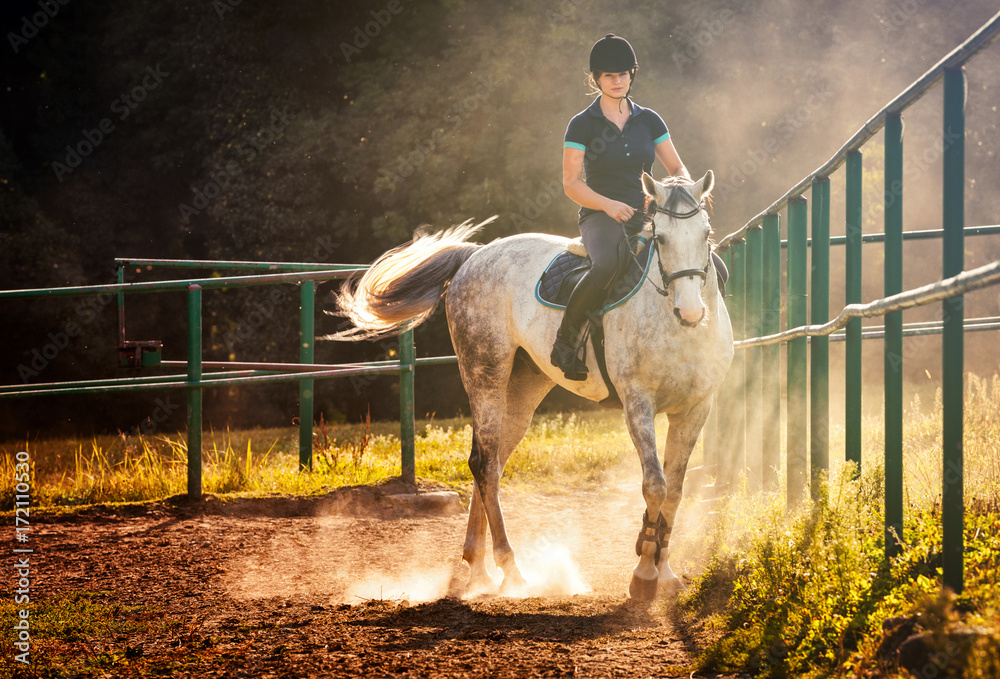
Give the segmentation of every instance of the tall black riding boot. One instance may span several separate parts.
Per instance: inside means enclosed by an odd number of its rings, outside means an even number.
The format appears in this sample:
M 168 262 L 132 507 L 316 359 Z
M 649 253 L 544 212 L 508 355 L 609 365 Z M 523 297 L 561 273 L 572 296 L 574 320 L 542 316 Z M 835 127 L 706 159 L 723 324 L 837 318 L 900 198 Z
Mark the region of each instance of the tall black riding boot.
M 605 290 L 591 282 L 590 271 L 577 284 L 570 297 L 552 351 L 550 359 L 553 365 L 563 371 L 567 379 L 581 381 L 586 379 L 588 371 L 586 365 L 577 357 L 577 340 L 587 314 L 596 308 L 606 297 Z

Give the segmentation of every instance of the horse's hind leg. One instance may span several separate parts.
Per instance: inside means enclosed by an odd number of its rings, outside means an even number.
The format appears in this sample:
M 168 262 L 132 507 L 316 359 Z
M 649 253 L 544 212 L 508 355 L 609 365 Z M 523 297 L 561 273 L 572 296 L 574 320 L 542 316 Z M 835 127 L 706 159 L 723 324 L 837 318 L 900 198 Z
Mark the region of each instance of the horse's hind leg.
M 494 583 L 487 570 L 485 557 L 486 549 L 486 534 L 488 526 L 487 517 L 478 484 L 474 481 L 469 513 L 469 518 L 466 537 L 463 550 L 463 559 L 470 565 L 471 573 L 466 588 L 466 594 L 470 595 L 493 589 Z
M 472 451 L 469 462 L 475 480 L 463 557 L 470 565 L 471 573 L 467 589 L 469 593 L 490 589 L 493 583 L 487 571 L 485 559 L 487 526 L 491 528 L 494 540 L 494 553 L 497 564 L 504 572 L 504 586 L 509 588 L 524 583 L 514 558 L 514 554 L 507 537 L 502 513 L 499 502 L 499 480 L 510 454 L 523 437 L 538 405 L 554 384 L 546 377 L 536 373 L 525 363 L 516 359 L 501 404 L 494 390 L 469 395 L 473 405 L 474 430 Z M 503 412 L 497 435 L 496 412 Z

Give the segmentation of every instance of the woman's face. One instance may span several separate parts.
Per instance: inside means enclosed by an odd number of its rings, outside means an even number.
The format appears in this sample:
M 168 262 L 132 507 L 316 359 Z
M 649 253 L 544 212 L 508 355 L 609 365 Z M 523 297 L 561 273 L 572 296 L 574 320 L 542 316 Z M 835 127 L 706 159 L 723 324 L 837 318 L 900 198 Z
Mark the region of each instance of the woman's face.
M 629 90 L 631 78 L 631 74 L 627 71 L 618 73 L 600 73 L 596 81 L 603 94 L 617 98 L 623 98 Z

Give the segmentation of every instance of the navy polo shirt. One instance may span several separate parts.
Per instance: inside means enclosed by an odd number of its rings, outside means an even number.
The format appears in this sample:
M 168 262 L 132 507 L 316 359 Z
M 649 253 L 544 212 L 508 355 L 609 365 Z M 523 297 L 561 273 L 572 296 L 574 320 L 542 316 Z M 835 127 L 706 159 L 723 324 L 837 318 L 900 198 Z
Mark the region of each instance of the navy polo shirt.
M 642 107 L 627 99 L 632 113 L 621 130 L 603 115 L 599 95 L 590 106 L 572 118 L 567 127 L 563 147 L 584 150 L 584 170 L 587 185 L 599 194 L 637 208 L 644 206 L 644 194 L 641 181 L 643 171 L 650 172 L 655 159 L 654 147 L 671 136 L 662 118 L 655 111 Z M 595 211 L 585 208 L 581 208 L 581 217 Z

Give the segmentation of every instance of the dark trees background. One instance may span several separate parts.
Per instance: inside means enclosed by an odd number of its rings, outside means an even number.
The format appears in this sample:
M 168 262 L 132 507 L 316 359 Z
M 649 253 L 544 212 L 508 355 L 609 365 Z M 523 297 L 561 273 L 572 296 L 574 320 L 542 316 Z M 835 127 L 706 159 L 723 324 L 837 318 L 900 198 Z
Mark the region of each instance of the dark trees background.
M 572 0 L 551 3 L 444 0 L 229 2 L 38 0 L 5 3 L 0 102 L 0 289 L 112 282 L 115 256 L 364 263 L 409 238 L 422 223 L 441 227 L 498 213 L 483 240 L 531 230 L 575 235 L 575 207 L 561 192 L 562 134 L 570 117 L 589 103 L 584 72 L 591 43 L 609 31 L 628 37 L 640 56 L 634 99 L 661 112 L 691 173 L 715 169 L 718 183 L 714 223 L 720 237 L 740 226 L 827 158 L 881 106 L 991 17 L 991 3 L 930 1 L 704 0 L 698 3 Z M 0 384 L 115 376 L 115 308 L 106 298 L 4 302 L 0 335 Z M 297 360 L 297 289 L 288 287 L 206 293 L 206 359 Z M 5 401 L 0 414 L 0 436 L 137 429 L 157 407 L 174 413 L 162 426 L 183 425 L 183 398 L 177 393 Z M 997 53 L 995 46 L 969 65 L 968 224 L 997 224 Z M 907 229 L 940 227 L 939 93 L 907 115 Z M 288 424 L 297 413 L 295 386 L 211 391 L 206 417 L 213 425 Z M 165 359 L 184 358 L 184 301 L 182 295 L 143 295 L 127 300 L 129 339 L 162 339 Z M 318 387 L 318 408 L 330 419 L 399 414 L 394 379 L 325 382 Z M 423 369 L 418 378 L 418 412 L 450 415 L 468 407 L 454 367 Z M 391 341 L 373 345 L 320 344 L 317 361 L 374 360 L 393 354 Z M 866 155 L 866 230 L 881 231 L 878 139 Z M 923 245 L 907 252 L 907 287 L 939 278 L 939 247 Z M 452 352 L 441 312 L 416 334 L 419 356 Z M 1000 245 L 994 240 L 969 243 L 968 267 L 996 258 Z M 936 368 L 932 343 L 907 358 L 913 374 Z M 998 295 L 970 296 L 968 315 L 998 313 Z M 996 368 L 995 353 L 970 341 L 970 361 L 983 371 Z M 865 279 L 867 297 L 880 297 L 881 269 Z M 549 408 L 581 405 L 562 392 L 550 397 Z M 324 316 L 319 331 L 334 331 L 339 319 Z M 152 280 L 154 273 L 132 270 L 128 280 Z

